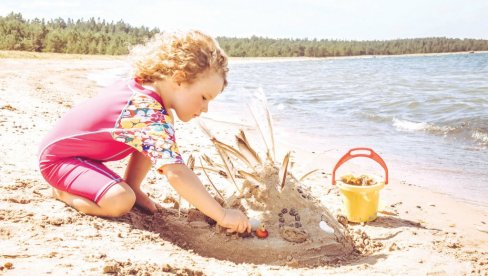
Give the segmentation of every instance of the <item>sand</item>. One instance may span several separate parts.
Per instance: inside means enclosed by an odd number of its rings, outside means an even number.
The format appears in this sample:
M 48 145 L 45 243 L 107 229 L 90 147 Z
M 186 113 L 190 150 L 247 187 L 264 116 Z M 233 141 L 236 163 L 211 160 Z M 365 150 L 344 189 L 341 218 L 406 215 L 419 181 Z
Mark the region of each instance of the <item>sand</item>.
M 280 254 L 272 241 L 218 234 L 212 229 L 193 227 L 187 223 L 184 212 L 179 220 L 173 203 L 162 203 L 165 198 L 178 196 L 165 180 L 154 172 L 149 174 L 143 186 L 153 199 L 163 204 L 165 211 L 152 216 L 135 209 L 119 219 L 108 219 L 84 215 L 52 198 L 50 189 L 40 175 L 37 164 L 37 145 L 53 123 L 71 107 L 94 95 L 100 87 L 86 78 L 90 72 L 126 66 L 122 59 L 70 59 L 53 57 L 45 59 L 0 59 L 0 140 L 3 146 L 0 155 L 0 274 L 11 275 L 47 274 L 77 274 L 98 275 L 108 271 L 123 274 L 158 274 L 171 273 L 187 275 L 258 274 L 371 274 L 486 275 L 488 268 L 488 211 L 486 206 L 479 206 L 421 188 L 400 179 L 393 179 L 381 193 L 379 217 L 372 223 L 347 225 L 357 241 L 354 254 L 334 258 L 316 257 L 323 262 L 300 263 L 300 245 L 290 244 L 296 247 L 295 252 Z M 330 168 L 335 161 L 331 155 L 299 151 L 282 142 L 278 151 L 278 157 L 288 150 L 293 150 L 292 172 L 298 176 L 312 169 L 320 169 L 302 183 L 303 187 L 336 215 L 341 213 L 341 201 L 337 188 L 330 185 Z M 185 158 L 190 154 L 205 153 L 218 160 L 209 141 L 194 124 L 177 123 L 178 143 Z M 230 142 L 240 125 L 209 120 L 211 128 L 223 140 Z M 108 164 L 121 175 L 127 160 Z M 248 244 L 259 244 L 255 249 Z M 224 181 L 212 176 L 219 183 Z M 189 206 L 183 202 L 184 209 Z

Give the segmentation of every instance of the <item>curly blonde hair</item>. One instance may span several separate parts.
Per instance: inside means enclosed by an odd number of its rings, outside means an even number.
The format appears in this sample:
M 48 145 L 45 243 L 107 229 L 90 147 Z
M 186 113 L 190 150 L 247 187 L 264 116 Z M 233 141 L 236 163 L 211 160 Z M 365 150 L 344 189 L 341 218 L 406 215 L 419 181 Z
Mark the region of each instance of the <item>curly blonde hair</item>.
M 144 82 L 152 82 L 165 79 L 170 78 L 178 71 L 185 72 L 179 81 L 191 83 L 197 79 L 199 75 L 212 70 L 222 76 L 224 80 L 224 88 L 227 84 L 228 58 L 216 40 L 200 31 L 194 30 L 186 32 L 181 32 L 161 33 L 154 36 L 146 43 L 142 45 L 136 45 L 130 51 L 129 58 L 131 59 L 133 67 L 133 76 Z

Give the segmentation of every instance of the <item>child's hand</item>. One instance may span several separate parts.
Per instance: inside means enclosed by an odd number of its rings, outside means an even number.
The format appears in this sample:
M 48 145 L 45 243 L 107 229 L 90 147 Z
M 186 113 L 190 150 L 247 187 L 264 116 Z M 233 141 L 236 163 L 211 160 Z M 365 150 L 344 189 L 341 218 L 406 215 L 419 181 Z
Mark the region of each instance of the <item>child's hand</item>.
M 242 233 L 247 231 L 249 234 L 251 231 L 251 226 L 249 222 L 249 220 L 246 215 L 243 214 L 240 210 L 234 209 L 225 209 L 224 212 L 224 216 L 223 218 L 218 224 L 223 227 L 228 228 L 227 231 L 231 233 L 234 232 Z

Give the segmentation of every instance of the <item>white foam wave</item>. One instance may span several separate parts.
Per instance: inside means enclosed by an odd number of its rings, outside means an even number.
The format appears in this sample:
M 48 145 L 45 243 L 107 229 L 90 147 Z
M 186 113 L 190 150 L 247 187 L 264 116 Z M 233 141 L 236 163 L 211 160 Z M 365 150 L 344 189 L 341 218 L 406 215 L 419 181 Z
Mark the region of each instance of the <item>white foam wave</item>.
M 430 124 L 423 122 L 415 122 L 393 118 L 392 121 L 393 121 L 393 125 L 397 130 L 402 131 L 409 131 L 409 132 L 425 130 L 431 126 Z
M 438 126 L 424 122 L 416 122 L 405 120 L 401 120 L 393 117 L 392 122 L 393 120 L 393 125 L 397 130 L 402 131 L 412 132 L 417 131 L 425 131 L 445 134 L 450 131 L 454 130 L 456 128 L 445 126 Z
M 477 141 L 481 142 L 483 144 L 488 145 L 488 133 L 481 132 L 481 131 L 476 130 L 472 132 L 472 138 L 476 140 Z

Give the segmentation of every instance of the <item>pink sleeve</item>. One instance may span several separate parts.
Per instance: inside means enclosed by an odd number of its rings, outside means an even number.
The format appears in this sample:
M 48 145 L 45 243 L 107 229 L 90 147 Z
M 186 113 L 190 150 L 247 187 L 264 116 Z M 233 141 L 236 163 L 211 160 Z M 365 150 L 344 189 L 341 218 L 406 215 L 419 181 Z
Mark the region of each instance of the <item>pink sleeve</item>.
M 135 93 L 125 107 L 116 123 L 112 136 L 115 140 L 128 144 L 150 158 L 154 166 L 157 168 L 158 172 L 162 173 L 162 166 L 169 164 L 184 164 L 175 140 L 175 133 L 172 118 L 167 115 L 162 105 L 150 96 L 140 93 Z

